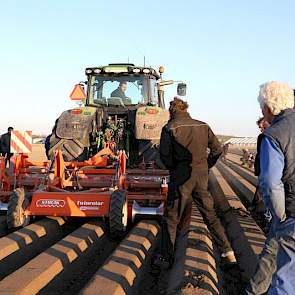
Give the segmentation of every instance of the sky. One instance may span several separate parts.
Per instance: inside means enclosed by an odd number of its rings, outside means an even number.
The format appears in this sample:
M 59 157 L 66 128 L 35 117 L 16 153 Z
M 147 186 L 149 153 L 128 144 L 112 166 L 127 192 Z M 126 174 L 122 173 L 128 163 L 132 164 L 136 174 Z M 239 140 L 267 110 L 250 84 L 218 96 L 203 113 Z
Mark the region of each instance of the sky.
M 77 82 L 85 80 L 85 67 L 105 65 L 109 63 L 129 61 L 141 66 L 145 55 L 147 64 L 157 69 L 162 64 L 165 68 L 164 79 L 184 80 L 187 85 L 187 94 L 184 99 L 189 103 L 189 110 L 192 116 L 208 123 L 216 134 L 243 136 L 256 136 L 258 132 L 255 122 L 261 114 L 257 99 L 260 84 L 272 80 L 286 81 L 291 87 L 295 87 L 295 63 L 294 52 L 295 20 L 294 16 L 295 1 L 250 0 L 246 1 L 214 0 L 210 1 L 188 0 L 179 1 L 87 0 L 44 0 L 8 1 L 0 0 L 0 132 L 4 133 L 9 125 L 19 130 L 32 130 L 36 134 L 41 133 L 46 134 L 50 133 L 56 118 L 65 110 L 76 106 L 68 97 Z M 168 86 L 165 95 L 167 102 L 176 94 L 176 86 Z

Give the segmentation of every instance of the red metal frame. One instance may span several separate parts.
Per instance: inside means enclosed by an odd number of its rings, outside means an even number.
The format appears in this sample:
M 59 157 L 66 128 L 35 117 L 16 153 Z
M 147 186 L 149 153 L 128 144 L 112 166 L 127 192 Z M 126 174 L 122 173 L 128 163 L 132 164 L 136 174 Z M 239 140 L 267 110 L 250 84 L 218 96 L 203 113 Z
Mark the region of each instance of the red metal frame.
M 56 154 L 54 164 L 54 175 L 51 175 L 49 181 L 45 180 L 50 168 L 51 163 L 50 161 L 38 162 L 29 161 L 27 154 L 22 154 L 12 157 L 10 168 L 5 168 L 5 158 L 0 156 L 0 201 L 7 201 L 7 198 L 16 187 L 24 187 L 26 191 L 35 191 L 41 184 L 43 182 L 47 183 L 47 181 L 53 186 L 60 187 L 72 187 L 78 184 L 70 181 L 70 177 L 64 174 L 66 170 L 67 174 L 72 173 L 79 175 L 84 186 L 95 187 L 93 183 L 97 182 L 102 183 L 102 179 L 96 179 L 94 174 L 114 174 L 115 169 L 107 169 L 97 172 L 98 167 L 107 167 L 108 157 L 113 154 L 111 150 L 106 148 L 101 151 L 93 157 L 84 162 L 64 162 L 62 155 L 59 150 Z M 86 168 L 95 166 L 97 169 Z M 87 178 L 83 176 L 87 174 Z M 86 172 L 85 169 L 89 169 Z
M 126 155 L 124 151 L 120 151 L 115 154 L 110 148 L 106 148 L 90 159 L 84 162 L 65 162 L 62 155 L 61 151 L 56 151 L 53 168 L 50 161 L 37 163 L 29 161 L 27 155 L 20 155 L 16 157 L 13 163 L 14 172 L 13 177 L 7 177 L 3 169 L 3 163 L 0 157 L 0 175 L 1 179 L 7 186 L 8 190 L 0 192 L 0 196 L 4 196 L 8 192 L 12 190 L 14 180 L 16 183 L 16 187 L 24 187 L 26 191 L 31 192 L 31 201 L 29 206 L 26 211 L 26 215 L 38 215 L 87 217 L 108 216 L 111 196 L 112 192 L 117 189 L 125 191 L 130 215 L 133 201 L 144 202 L 150 202 L 150 204 L 159 204 L 166 202 L 167 190 L 163 187 L 162 182 L 163 177 L 167 177 L 169 173 L 165 170 L 151 169 L 132 169 L 126 170 Z

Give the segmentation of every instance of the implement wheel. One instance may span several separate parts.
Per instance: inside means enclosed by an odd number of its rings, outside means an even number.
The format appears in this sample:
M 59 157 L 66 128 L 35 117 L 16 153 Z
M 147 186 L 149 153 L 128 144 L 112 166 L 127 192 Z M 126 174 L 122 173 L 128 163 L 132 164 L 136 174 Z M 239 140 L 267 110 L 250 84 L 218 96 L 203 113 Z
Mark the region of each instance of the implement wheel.
M 111 197 L 109 215 L 109 221 L 110 233 L 111 237 L 115 239 L 119 239 L 122 238 L 126 230 L 128 218 L 128 206 L 125 193 L 122 191 L 117 190 L 112 193 Z
M 29 225 L 30 217 L 25 215 L 25 211 L 28 206 L 30 202 L 29 197 L 25 192 L 23 188 L 18 188 L 13 191 L 13 192 L 10 197 L 8 205 L 7 216 L 7 222 L 8 228 L 12 228 Z

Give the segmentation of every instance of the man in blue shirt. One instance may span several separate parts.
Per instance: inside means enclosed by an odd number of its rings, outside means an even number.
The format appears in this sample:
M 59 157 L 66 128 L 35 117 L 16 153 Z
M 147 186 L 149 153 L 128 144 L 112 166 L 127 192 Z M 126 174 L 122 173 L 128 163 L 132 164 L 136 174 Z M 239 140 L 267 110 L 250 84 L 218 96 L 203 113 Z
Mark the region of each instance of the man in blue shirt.
M 264 131 L 260 146 L 260 163 L 259 186 L 266 206 L 270 211 L 272 218 L 271 228 L 263 251 L 261 255 L 257 270 L 250 282 L 250 286 L 246 291 L 247 294 L 261 294 L 267 291 L 269 286 L 268 294 L 295 294 L 295 182 L 295 121 L 294 98 L 293 91 L 287 84 L 279 82 L 269 82 L 262 85 L 260 91 L 258 98 L 264 117 L 272 125 Z

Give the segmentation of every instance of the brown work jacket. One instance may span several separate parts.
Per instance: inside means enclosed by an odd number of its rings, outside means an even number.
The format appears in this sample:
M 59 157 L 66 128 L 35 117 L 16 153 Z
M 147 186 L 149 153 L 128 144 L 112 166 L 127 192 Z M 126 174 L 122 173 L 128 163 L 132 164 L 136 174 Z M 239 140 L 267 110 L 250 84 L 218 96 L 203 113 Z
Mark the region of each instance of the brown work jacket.
M 179 185 L 188 179 L 192 169 L 197 170 L 206 170 L 214 165 L 222 153 L 222 148 L 217 138 L 212 131 L 208 124 L 191 118 L 188 112 L 177 112 L 162 129 L 160 145 L 160 154 L 162 162 L 166 167 L 174 176 Z

